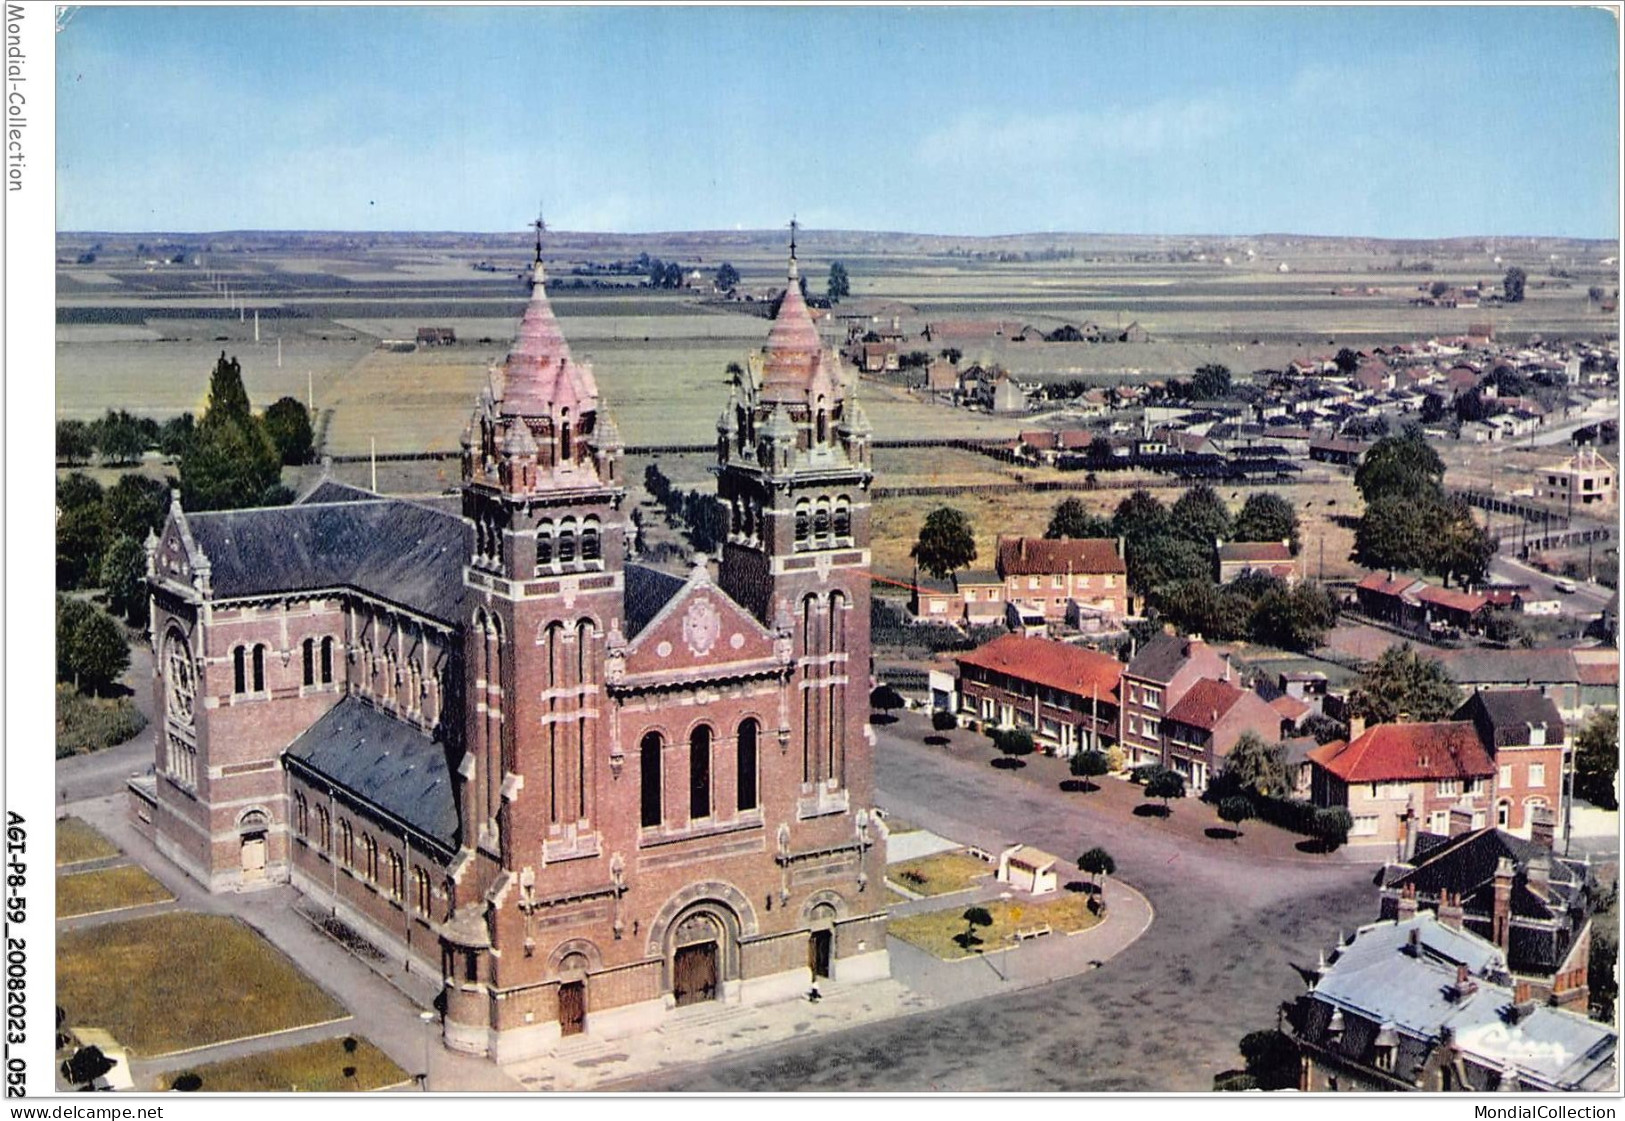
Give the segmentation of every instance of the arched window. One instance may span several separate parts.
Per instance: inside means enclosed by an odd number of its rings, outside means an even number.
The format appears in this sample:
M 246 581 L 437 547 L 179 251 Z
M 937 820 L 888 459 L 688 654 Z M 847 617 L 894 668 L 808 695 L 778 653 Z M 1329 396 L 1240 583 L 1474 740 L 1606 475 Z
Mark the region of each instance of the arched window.
M 831 512 L 828 498 L 820 498 L 817 504 L 814 519 L 814 536 L 817 540 L 821 541 L 828 537 L 831 527 Z
M 333 663 L 334 641 L 331 637 L 323 637 L 321 644 L 321 684 L 331 684 L 333 679 Z
M 315 684 L 315 639 L 307 638 L 302 641 L 302 665 L 303 675 L 302 682 L 305 687 L 309 687 Z
M 234 672 L 233 685 L 233 693 L 242 694 L 247 691 L 246 662 L 246 651 L 244 647 L 238 646 L 233 651 Z
M 369 834 L 364 834 L 362 848 L 363 858 L 363 874 L 368 881 L 376 882 L 378 878 L 378 846 L 376 840 Z
M 348 867 L 353 867 L 355 858 L 354 843 L 354 834 L 352 824 L 346 819 L 340 823 L 340 844 L 339 859 Z
M 846 649 L 845 627 L 846 623 L 846 598 L 842 592 L 833 592 L 830 598 L 830 616 L 828 622 L 829 643 L 827 649 L 828 653 L 844 653 Z
M 737 804 L 738 811 L 748 811 L 756 808 L 758 800 L 757 785 L 757 759 L 759 724 L 755 719 L 751 718 L 740 722 L 737 735 L 737 770 L 736 774 Z
M 546 652 L 547 682 L 548 688 L 556 688 L 563 684 L 562 673 L 563 665 L 562 661 L 563 623 L 553 622 L 547 626 L 545 634 Z
M 659 733 L 651 731 L 645 734 L 640 742 L 641 824 L 645 828 L 660 826 L 663 816 L 661 783 L 662 779 L 662 739 Z
M 536 562 L 538 569 L 551 565 L 554 560 L 554 547 L 553 524 L 549 521 L 543 521 L 538 528 L 536 542 Z
M 323 806 L 317 806 L 317 832 L 316 843 L 323 852 L 331 850 L 331 822 L 328 810 Z
M 689 816 L 692 821 L 711 817 L 710 763 L 712 732 L 709 726 L 701 725 L 691 731 L 689 761 L 689 785 L 690 797 Z
M 819 444 L 827 443 L 828 433 L 828 416 L 824 398 L 820 395 L 818 402 L 816 425 L 816 437 Z
M 430 880 L 426 871 L 422 867 L 417 867 L 412 870 L 414 904 L 418 913 L 427 916 L 431 913 L 432 894 Z
M 253 671 L 253 689 L 255 693 L 265 692 L 265 659 L 266 647 L 262 644 L 256 644 L 253 649 L 252 667 Z
M 558 561 L 562 564 L 569 564 L 575 560 L 576 550 L 576 523 L 574 518 L 566 518 L 561 523 L 557 540 L 557 551 Z
M 388 855 L 389 885 L 389 893 L 391 898 L 398 901 L 403 899 L 405 887 L 404 863 L 400 855 L 392 850 Z
M 309 829 L 309 809 L 307 800 L 303 792 L 296 792 L 294 820 L 295 830 L 298 836 L 307 837 Z
M 850 501 L 844 496 L 840 496 L 835 500 L 833 519 L 833 533 L 836 538 L 851 538 L 851 520 Z
M 598 561 L 601 557 L 600 526 L 597 518 L 588 518 L 584 521 L 581 534 L 580 547 L 582 561 Z
M 797 502 L 795 509 L 795 544 L 804 545 L 808 539 L 809 531 L 810 506 L 806 499 L 802 499 Z
M 589 684 L 592 679 L 592 643 L 593 624 L 591 620 L 583 619 L 577 625 L 576 637 L 577 655 L 577 684 Z
M 572 428 L 568 409 L 564 409 L 562 413 L 561 433 L 560 438 L 561 461 L 566 464 L 572 463 L 574 453 L 573 449 Z

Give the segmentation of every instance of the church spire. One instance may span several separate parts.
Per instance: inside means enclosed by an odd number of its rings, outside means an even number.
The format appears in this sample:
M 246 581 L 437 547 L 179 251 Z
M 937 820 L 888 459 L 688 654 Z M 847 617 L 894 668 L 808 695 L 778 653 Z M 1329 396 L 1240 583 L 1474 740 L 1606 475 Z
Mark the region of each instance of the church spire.
M 799 267 L 796 254 L 796 236 L 798 228 L 798 223 L 794 215 L 789 224 L 790 234 L 789 251 L 788 278 L 794 286 L 799 279 Z
M 539 286 L 545 282 L 545 273 L 542 257 L 542 234 L 547 229 L 540 205 L 537 219 L 528 225 L 536 230 L 535 251 L 532 269 L 533 273 L 532 284 Z

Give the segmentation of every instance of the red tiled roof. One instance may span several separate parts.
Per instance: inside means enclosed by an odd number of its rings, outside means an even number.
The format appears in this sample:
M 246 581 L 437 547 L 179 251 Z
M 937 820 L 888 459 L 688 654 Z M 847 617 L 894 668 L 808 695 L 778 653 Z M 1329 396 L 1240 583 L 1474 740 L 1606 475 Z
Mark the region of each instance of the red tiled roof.
M 1386 595 L 1398 596 L 1419 582 L 1412 577 L 1389 577 L 1380 572 L 1370 572 L 1355 586 L 1359 589 L 1371 591 Z
M 1475 593 L 1466 593 L 1456 590 L 1427 585 L 1415 594 L 1419 601 L 1469 613 L 1473 613 L 1486 607 L 1489 601 L 1484 595 Z
M 1619 685 L 1619 663 L 1613 660 L 1596 662 L 1576 659 L 1576 667 L 1578 682 L 1583 685 Z
M 1103 538 L 1052 540 L 1029 537 L 1007 537 L 999 536 L 996 547 L 997 567 L 1001 575 L 1043 575 L 1069 572 L 1094 574 L 1126 573 L 1125 561 L 1118 555 L 1116 540 Z
M 1289 563 L 1293 560 L 1288 543 L 1276 542 L 1229 542 L 1219 548 L 1218 555 L 1221 562 L 1266 562 Z
M 1034 430 L 1020 433 L 1020 441 L 1030 447 L 1042 450 L 1054 449 L 1058 442 L 1058 434 L 1050 430 Z
M 1167 714 L 1167 719 L 1211 731 L 1223 716 L 1243 698 L 1244 691 L 1227 682 L 1204 678 L 1193 683 L 1180 700 Z
M 1382 782 L 1485 777 L 1494 776 L 1496 768 L 1471 722 L 1436 722 L 1430 723 L 1384 724 L 1374 726 L 1351 743 L 1333 742 L 1310 753 L 1310 760 L 1345 782 Z
M 1285 718 L 1291 721 L 1295 724 L 1313 708 L 1306 701 L 1284 694 L 1267 703 Z
M 962 667 L 968 665 L 1005 674 L 1018 679 L 1057 689 L 1080 696 L 1098 696 L 1115 700 L 1124 665 L 1110 656 L 1056 641 L 1012 634 L 1003 636 L 977 649 L 955 657 Z

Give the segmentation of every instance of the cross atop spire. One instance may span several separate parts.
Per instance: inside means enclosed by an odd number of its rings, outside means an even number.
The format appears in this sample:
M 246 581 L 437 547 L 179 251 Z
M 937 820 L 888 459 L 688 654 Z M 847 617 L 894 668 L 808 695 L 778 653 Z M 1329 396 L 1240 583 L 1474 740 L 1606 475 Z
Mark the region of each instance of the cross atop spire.
M 799 279 L 799 269 L 796 256 L 796 235 L 799 227 L 798 220 L 793 216 L 789 224 L 790 236 L 790 254 L 788 274 L 792 281 Z
M 542 259 L 541 250 L 541 240 L 542 234 L 547 228 L 540 204 L 537 219 L 527 225 L 536 230 L 535 254 L 534 263 L 540 264 Z

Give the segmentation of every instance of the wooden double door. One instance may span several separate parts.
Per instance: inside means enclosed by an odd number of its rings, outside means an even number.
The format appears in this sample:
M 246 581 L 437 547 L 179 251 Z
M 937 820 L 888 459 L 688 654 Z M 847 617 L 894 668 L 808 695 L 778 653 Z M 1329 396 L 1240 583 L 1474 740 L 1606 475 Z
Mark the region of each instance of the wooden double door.
M 585 1028 L 587 1006 L 586 1001 L 586 987 L 584 981 L 570 981 L 560 985 L 558 998 L 560 1031 L 563 1037 L 582 1033 Z
M 719 968 L 719 948 L 717 942 L 712 941 L 682 946 L 676 949 L 673 966 L 673 989 L 676 1006 L 681 1007 L 716 999 L 718 994 Z

